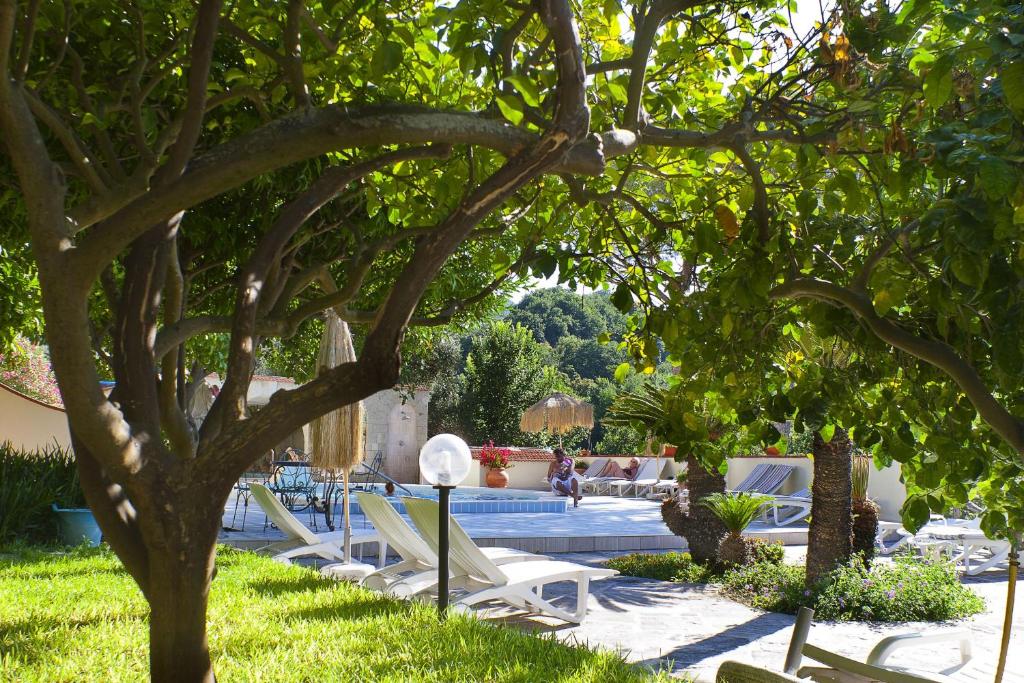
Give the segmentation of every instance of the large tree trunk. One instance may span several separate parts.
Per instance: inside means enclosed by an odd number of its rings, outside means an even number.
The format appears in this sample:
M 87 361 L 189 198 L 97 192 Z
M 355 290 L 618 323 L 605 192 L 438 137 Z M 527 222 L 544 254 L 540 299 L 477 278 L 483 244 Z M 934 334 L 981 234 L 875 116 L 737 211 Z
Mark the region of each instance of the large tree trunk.
M 816 583 L 835 567 L 848 561 L 852 551 L 851 539 L 852 527 L 851 498 L 852 444 L 846 431 L 837 427 L 830 442 L 825 442 L 819 431 L 814 433 L 813 450 L 813 474 L 811 519 L 809 532 L 806 565 L 806 585 L 810 586 Z
M 688 509 L 684 512 L 679 507 L 679 503 L 674 499 L 669 500 L 663 508 L 663 516 L 670 530 L 686 539 L 690 554 L 696 562 L 703 564 L 716 563 L 719 543 L 727 530 L 722 522 L 707 508 L 699 504 L 704 498 L 714 493 L 725 492 L 725 478 L 722 474 L 705 470 L 693 455 L 687 457 L 687 477 L 686 484 L 689 494 Z
M 207 604 L 214 570 L 216 534 L 220 521 L 215 510 L 211 511 L 204 506 L 196 505 L 194 514 L 186 512 L 170 523 L 176 526 L 182 516 L 179 528 L 186 529 L 193 534 L 176 540 L 162 553 L 151 552 L 150 577 L 147 595 L 150 605 L 150 674 L 153 682 L 211 683 L 215 680 L 207 635 Z M 215 516 L 216 525 L 212 525 L 209 518 Z

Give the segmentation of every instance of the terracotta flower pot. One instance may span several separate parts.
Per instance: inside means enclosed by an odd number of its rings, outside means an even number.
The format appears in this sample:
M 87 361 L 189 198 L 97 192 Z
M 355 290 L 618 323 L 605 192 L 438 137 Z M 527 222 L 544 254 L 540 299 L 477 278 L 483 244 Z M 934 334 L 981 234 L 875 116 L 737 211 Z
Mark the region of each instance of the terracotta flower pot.
M 488 487 L 495 488 L 507 488 L 509 483 L 509 476 L 504 468 L 489 468 L 486 475 L 486 483 Z
M 664 455 L 667 457 L 674 457 L 677 452 L 677 446 L 666 445 L 664 451 Z

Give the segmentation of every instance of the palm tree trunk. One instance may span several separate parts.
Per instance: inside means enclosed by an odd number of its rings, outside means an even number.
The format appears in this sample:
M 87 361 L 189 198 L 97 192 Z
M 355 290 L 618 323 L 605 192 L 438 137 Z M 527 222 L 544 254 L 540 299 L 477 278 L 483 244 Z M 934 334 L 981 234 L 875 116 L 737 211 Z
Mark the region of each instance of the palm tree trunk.
M 846 431 L 837 427 L 831 440 L 827 443 L 818 431 L 814 433 L 813 456 L 812 506 L 806 565 L 806 586 L 812 586 L 837 566 L 848 561 L 852 551 L 852 516 L 851 509 L 852 487 L 852 443 Z
M 694 561 L 703 564 L 716 563 L 719 543 L 727 531 L 725 526 L 708 508 L 698 503 L 712 493 L 722 493 L 725 489 L 725 478 L 722 474 L 705 470 L 694 456 L 690 455 L 687 459 L 687 477 L 686 484 L 689 494 L 688 510 L 684 512 L 675 498 L 667 501 L 662 509 L 663 517 L 672 532 L 687 539 L 689 551 Z

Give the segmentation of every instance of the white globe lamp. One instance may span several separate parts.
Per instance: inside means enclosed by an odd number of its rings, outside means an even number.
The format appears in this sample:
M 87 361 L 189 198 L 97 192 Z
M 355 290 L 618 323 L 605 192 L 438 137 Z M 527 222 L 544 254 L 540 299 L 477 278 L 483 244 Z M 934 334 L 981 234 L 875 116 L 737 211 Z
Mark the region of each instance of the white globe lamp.
M 446 616 L 449 599 L 448 581 L 449 577 L 449 543 L 450 491 L 465 479 L 469 472 L 472 459 L 469 447 L 463 440 L 453 434 L 439 434 L 428 440 L 421 449 L 419 459 L 420 471 L 423 478 L 438 490 L 439 529 L 438 538 L 438 609 L 439 619 L 443 621 Z
M 419 465 L 421 474 L 427 482 L 436 487 L 455 487 L 464 480 L 468 474 L 472 460 L 469 446 L 460 438 L 451 434 L 438 434 L 427 441 L 421 449 L 419 457 Z

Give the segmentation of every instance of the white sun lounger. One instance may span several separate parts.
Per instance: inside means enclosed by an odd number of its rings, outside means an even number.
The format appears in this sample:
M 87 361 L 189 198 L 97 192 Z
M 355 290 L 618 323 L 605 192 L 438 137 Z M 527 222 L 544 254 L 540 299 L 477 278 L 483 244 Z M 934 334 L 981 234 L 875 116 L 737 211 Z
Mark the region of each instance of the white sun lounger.
M 962 567 L 965 575 L 974 576 L 1007 561 L 1012 545 L 1007 541 L 988 538 L 980 528 L 980 517 L 973 520 L 942 520 L 946 523 L 932 523 L 922 528 L 910 543 L 925 552 L 929 541 L 954 545 L 953 560 Z
M 814 612 L 808 608 L 800 608 L 794 628 L 784 668 L 785 674 L 796 674 L 798 678 L 809 678 L 814 681 L 877 681 L 883 683 L 951 683 L 962 678 L 953 679 L 949 676 L 964 668 L 972 659 L 971 632 L 961 629 L 923 633 L 913 632 L 885 637 L 876 644 L 863 663 L 806 642 Z M 895 666 L 888 663 L 888 659 L 897 650 L 936 643 L 955 643 L 959 646 L 960 663 L 941 672 L 930 672 Z M 825 665 L 825 667 L 800 667 L 803 655 Z
M 661 471 L 658 471 L 659 459 L 651 459 L 641 465 L 634 479 L 622 479 L 606 483 L 608 492 L 621 497 L 632 490 L 634 496 L 638 497 L 650 490 L 660 482 Z M 667 465 L 667 460 L 661 458 L 661 470 Z
M 743 481 L 730 491 L 734 493 L 744 492 L 771 495 L 777 492 L 796 468 L 792 465 L 762 463 L 757 465 Z
M 450 560 L 453 570 L 467 577 L 468 592 L 456 598 L 453 604 L 463 609 L 485 602 L 500 601 L 518 608 L 539 612 L 572 623 L 581 623 L 586 613 L 590 579 L 602 579 L 616 575 L 618 571 L 602 568 L 595 568 L 569 562 L 550 560 L 497 565 L 482 552 L 455 519 L 451 517 L 449 530 L 450 538 Z M 435 553 L 439 543 L 438 502 L 427 499 L 403 498 L 409 515 L 424 539 Z M 559 608 L 542 597 L 544 585 L 571 580 L 577 584 L 576 607 L 572 612 Z
M 808 487 L 791 495 L 775 496 L 764 504 L 761 510 L 762 520 L 767 523 L 770 514 L 775 526 L 779 527 L 788 525 L 806 518 L 811 513 L 812 501 L 811 492 Z
M 258 549 L 275 552 L 274 560 L 289 561 L 293 558 L 310 555 L 315 555 L 328 560 L 344 561 L 344 532 L 316 533 L 309 529 L 290 512 L 265 485 L 257 483 L 251 483 L 250 488 L 253 497 L 271 522 L 288 537 L 285 540 L 271 543 Z M 374 542 L 381 542 L 380 558 L 386 556 L 386 543 L 375 533 L 352 534 L 350 541 L 353 546 Z
M 611 493 L 613 488 L 618 489 L 622 484 L 622 490 L 632 486 L 635 481 L 642 480 L 656 479 L 655 467 L 655 463 L 654 459 L 648 458 L 640 458 L 640 460 L 635 478 L 611 477 L 605 477 L 593 480 L 591 490 L 598 495 Z
M 394 549 L 402 559 L 397 563 L 381 567 L 363 578 L 362 585 L 372 589 L 393 594 L 399 597 L 409 597 L 411 588 L 415 586 L 418 592 L 432 589 L 436 585 L 438 560 L 436 554 L 405 521 L 386 498 L 366 492 L 358 492 L 356 496 L 361 510 L 387 545 Z M 545 556 L 508 548 L 495 547 L 481 550 L 496 564 L 549 559 Z M 342 577 L 346 575 L 346 565 L 332 564 L 321 567 L 321 574 L 335 578 L 336 568 Z M 390 590 L 392 586 L 398 586 L 395 591 Z

